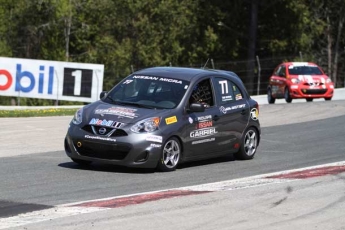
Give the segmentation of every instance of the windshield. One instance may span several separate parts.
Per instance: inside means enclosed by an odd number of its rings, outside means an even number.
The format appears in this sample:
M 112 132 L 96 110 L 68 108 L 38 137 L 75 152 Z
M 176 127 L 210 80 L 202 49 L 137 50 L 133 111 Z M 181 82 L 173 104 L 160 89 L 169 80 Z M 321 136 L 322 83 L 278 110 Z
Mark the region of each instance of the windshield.
M 323 75 L 322 71 L 316 66 L 289 66 L 288 70 L 290 75 Z
M 110 103 L 119 104 L 128 104 L 140 107 L 163 109 L 170 109 L 174 108 L 179 104 L 187 89 L 189 85 L 188 81 L 181 80 L 170 78 L 151 76 L 133 75 L 128 77 L 121 82 L 110 91 L 107 96 L 104 100 Z

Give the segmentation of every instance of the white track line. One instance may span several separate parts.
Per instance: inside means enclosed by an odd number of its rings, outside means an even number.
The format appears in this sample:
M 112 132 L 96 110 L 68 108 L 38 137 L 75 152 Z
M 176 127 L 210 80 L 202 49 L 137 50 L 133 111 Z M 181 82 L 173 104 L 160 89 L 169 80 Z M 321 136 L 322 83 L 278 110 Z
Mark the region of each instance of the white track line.
M 117 196 L 105 198 L 65 204 L 56 206 L 48 209 L 21 214 L 12 217 L 4 218 L 0 218 L 0 229 L 15 227 L 46 221 L 59 218 L 82 214 L 87 213 L 91 213 L 110 209 L 112 208 L 82 207 L 75 207 L 86 203 L 91 202 L 104 201 L 128 197 L 138 196 L 142 195 L 153 194 L 166 191 L 175 190 L 205 191 L 215 192 L 213 191 L 225 191 L 237 189 L 241 189 L 277 183 L 285 183 L 302 179 L 279 179 L 266 178 L 269 177 L 276 176 L 301 171 L 333 166 L 345 166 L 345 161 L 339 162 L 303 168 L 259 175 L 244 178 L 204 184 L 164 190 L 159 190 L 150 192 L 131 194 L 132 195 Z

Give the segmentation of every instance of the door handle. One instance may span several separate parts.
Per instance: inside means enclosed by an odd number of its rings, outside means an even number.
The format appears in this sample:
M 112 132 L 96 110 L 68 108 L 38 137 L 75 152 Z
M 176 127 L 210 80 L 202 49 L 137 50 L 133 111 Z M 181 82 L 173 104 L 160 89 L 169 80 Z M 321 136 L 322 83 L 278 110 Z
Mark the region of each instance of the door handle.
M 245 115 L 246 114 L 246 110 L 243 109 L 241 112 L 241 115 Z
M 217 115 L 216 114 L 213 118 L 214 122 L 215 121 L 219 120 L 220 117 Z

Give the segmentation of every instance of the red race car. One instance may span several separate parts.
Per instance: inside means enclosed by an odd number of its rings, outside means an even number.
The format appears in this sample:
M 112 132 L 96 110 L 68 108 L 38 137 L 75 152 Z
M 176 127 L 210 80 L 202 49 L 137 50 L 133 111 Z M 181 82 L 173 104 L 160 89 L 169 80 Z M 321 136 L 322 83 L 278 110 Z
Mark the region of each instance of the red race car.
M 269 80 L 269 83 L 267 91 L 267 97 L 270 104 L 274 103 L 276 99 L 281 98 L 285 98 L 287 103 L 291 103 L 293 99 L 297 99 L 304 98 L 307 102 L 311 102 L 315 98 L 323 98 L 326 100 L 331 100 L 333 96 L 334 89 L 334 85 L 331 80 L 317 64 L 309 62 L 285 62 L 276 67 L 272 75 Z

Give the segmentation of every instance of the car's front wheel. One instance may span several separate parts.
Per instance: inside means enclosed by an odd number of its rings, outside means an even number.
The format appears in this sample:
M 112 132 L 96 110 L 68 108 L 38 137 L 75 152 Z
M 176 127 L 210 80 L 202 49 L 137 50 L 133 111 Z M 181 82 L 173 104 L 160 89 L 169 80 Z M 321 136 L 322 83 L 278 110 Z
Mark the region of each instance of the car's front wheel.
M 272 92 L 270 88 L 269 88 L 267 92 L 267 97 L 269 105 L 270 104 L 274 104 L 275 103 L 275 99 L 272 95 Z
M 256 152 L 258 145 L 259 141 L 258 137 L 259 138 L 257 130 L 255 128 L 251 127 L 245 131 L 245 133 L 242 137 L 242 142 L 241 146 L 239 150 L 235 155 L 236 158 L 242 160 L 248 160 L 253 158 Z
M 291 99 L 290 93 L 288 88 L 285 88 L 284 96 L 285 100 L 287 103 L 291 103 L 292 101 L 292 97 Z
M 329 101 L 333 98 L 331 97 L 330 97 L 323 98 L 327 101 Z
M 162 150 L 161 158 L 160 159 L 157 166 L 159 170 L 164 172 L 173 171 L 175 170 L 179 162 L 181 155 L 181 147 L 180 143 L 178 139 L 174 137 L 172 137 L 166 141 Z

